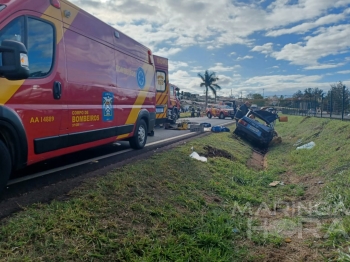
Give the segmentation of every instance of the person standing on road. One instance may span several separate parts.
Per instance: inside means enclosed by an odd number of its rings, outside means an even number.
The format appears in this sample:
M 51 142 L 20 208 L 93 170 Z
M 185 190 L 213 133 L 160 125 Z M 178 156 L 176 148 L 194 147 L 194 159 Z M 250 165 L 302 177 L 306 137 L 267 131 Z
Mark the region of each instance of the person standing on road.
M 235 115 L 236 122 L 247 114 L 251 105 L 249 101 L 246 101 L 238 110 Z

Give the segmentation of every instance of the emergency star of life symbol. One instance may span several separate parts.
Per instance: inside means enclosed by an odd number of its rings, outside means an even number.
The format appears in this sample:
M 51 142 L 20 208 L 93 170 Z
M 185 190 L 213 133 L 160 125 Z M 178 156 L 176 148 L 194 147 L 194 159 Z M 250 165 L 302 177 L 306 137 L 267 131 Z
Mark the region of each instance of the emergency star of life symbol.
M 105 97 L 104 98 L 104 108 L 105 110 L 104 115 L 107 116 L 111 116 L 112 114 L 112 110 L 111 105 L 112 107 L 112 101 L 113 97 L 109 96 Z
M 145 75 L 144 70 L 140 67 L 139 69 L 138 67 L 137 74 L 137 80 L 138 84 L 141 89 L 144 88 L 145 84 Z

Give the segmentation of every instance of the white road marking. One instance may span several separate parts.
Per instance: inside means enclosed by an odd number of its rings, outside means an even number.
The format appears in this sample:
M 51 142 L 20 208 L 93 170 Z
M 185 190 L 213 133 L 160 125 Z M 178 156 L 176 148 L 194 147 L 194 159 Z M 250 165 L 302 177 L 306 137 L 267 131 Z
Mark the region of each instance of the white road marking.
M 104 159 L 118 155 L 126 153 L 132 151 L 134 151 L 134 149 L 127 149 L 118 152 L 112 153 L 98 157 L 82 161 L 64 166 L 37 173 L 32 175 L 27 176 L 15 179 L 9 181 L 7 185 L 8 186 L 19 183 L 39 177 L 44 176 L 71 168 L 86 164 Z M 176 139 L 193 135 L 194 136 L 199 133 L 190 132 L 192 133 L 188 133 L 177 136 L 146 144 L 145 147 L 147 147 L 159 144 Z M 226 122 L 219 125 L 221 126 L 228 125 L 234 122 L 232 121 L 228 122 Z

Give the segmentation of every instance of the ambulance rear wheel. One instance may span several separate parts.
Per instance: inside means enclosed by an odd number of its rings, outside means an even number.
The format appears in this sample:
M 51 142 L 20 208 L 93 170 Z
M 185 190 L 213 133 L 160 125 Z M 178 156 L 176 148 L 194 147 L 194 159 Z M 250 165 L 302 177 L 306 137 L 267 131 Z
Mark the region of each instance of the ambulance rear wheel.
M 147 126 L 144 120 L 142 118 L 138 123 L 136 128 L 134 136 L 131 139 L 130 137 L 129 143 L 132 149 L 142 149 L 145 145 L 147 141 L 147 136 L 148 132 L 147 130 Z
M 210 120 L 212 117 L 211 113 L 209 112 L 208 111 L 207 116 Z
M 0 174 L 0 193 L 6 186 L 11 173 L 12 167 L 12 162 L 10 153 L 8 149 L 2 141 L 0 139 L 0 165 L 1 169 Z
M 219 117 L 220 119 L 224 119 L 225 117 L 223 113 L 220 113 Z

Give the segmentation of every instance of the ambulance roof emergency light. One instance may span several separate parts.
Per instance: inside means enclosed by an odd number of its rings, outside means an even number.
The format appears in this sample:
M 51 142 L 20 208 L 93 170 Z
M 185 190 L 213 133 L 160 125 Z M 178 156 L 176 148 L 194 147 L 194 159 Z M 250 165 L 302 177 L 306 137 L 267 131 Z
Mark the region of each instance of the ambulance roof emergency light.
M 60 9 L 60 1 L 58 0 L 50 0 L 52 6 L 53 6 L 58 9 Z

